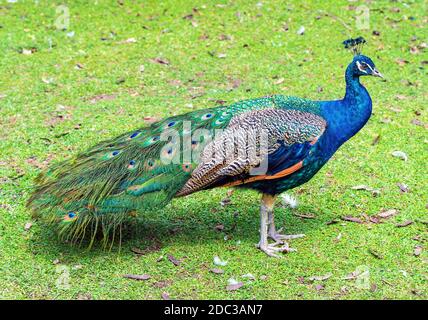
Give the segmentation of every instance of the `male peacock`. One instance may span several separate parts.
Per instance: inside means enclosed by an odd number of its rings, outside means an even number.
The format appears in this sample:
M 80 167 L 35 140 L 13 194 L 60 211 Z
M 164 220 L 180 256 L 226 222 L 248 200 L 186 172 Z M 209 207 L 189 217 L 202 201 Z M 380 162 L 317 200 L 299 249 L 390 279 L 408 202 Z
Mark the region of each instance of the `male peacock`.
M 370 96 L 359 80 L 360 76 L 370 75 L 382 78 L 372 60 L 360 53 L 365 40 L 361 37 L 344 41 L 345 48 L 353 50 L 354 57 L 345 72 L 346 94 L 342 100 L 328 101 L 314 101 L 278 95 L 242 101 L 230 105 L 195 111 L 163 120 L 108 141 L 102 142 L 71 160 L 55 165 L 37 178 L 38 186 L 29 201 L 30 207 L 44 219 L 58 226 L 60 235 L 72 241 L 84 238 L 88 233 L 93 237 L 100 230 L 106 239 L 114 238 L 114 233 L 126 218 L 144 210 L 152 210 L 163 207 L 173 198 L 188 195 L 198 191 L 223 186 L 234 186 L 254 189 L 262 192 L 260 237 L 259 248 L 270 256 L 290 250 L 285 240 L 295 237 L 279 234 L 275 228 L 273 210 L 275 199 L 278 194 L 307 182 L 329 160 L 336 150 L 363 127 L 371 115 L 372 105 Z M 275 240 L 271 245 L 268 238 Z

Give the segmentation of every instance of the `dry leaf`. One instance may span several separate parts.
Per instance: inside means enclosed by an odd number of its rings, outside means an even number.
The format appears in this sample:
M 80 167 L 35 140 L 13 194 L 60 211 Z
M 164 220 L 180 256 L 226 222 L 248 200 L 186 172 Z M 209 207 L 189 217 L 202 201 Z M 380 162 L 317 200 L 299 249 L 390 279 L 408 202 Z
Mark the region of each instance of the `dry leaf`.
M 149 59 L 150 62 L 164 65 L 168 65 L 171 63 L 166 59 L 158 57 L 151 59 Z
M 397 183 L 397 185 L 402 193 L 406 193 L 409 192 L 409 188 L 406 184 L 402 183 Z
M 392 156 L 399 158 L 405 161 L 409 160 L 408 159 L 408 158 L 407 154 L 401 151 L 394 151 L 390 154 L 392 154 Z
M 388 218 L 393 216 L 397 214 L 398 212 L 398 210 L 394 209 L 388 209 L 390 210 L 383 211 L 377 214 L 377 217 L 382 218 Z
M 122 276 L 125 278 L 135 280 L 142 281 L 147 280 L 151 278 L 151 276 L 147 274 L 138 275 L 130 274 L 126 274 Z
M 414 223 L 413 222 L 412 220 L 408 220 L 403 222 L 395 225 L 397 226 L 395 227 L 406 227 Z
M 360 223 L 360 224 L 364 222 L 360 219 L 355 217 L 349 216 L 345 216 L 341 218 L 341 219 L 346 221 Z
M 106 100 L 106 101 L 110 100 L 114 100 L 116 97 L 116 95 L 108 94 L 102 94 L 100 95 L 99 95 L 89 98 L 89 102 L 94 103 L 99 102 L 97 101 L 102 101 Z
M 223 231 L 224 229 L 224 225 L 223 224 L 219 224 L 215 226 L 215 230 L 219 231 Z
M 373 249 L 371 249 L 369 248 L 368 250 L 370 254 L 372 254 L 375 258 L 379 259 L 383 259 L 383 257 L 380 253 Z
M 170 297 L 168 293 L 167 292 L 163 292 L 161 295 L 162 299 L 165 300 L 170 300 Z
M 244 285 L 243 282 L 238 282 L 236 283 L 235 283 L 227 285 L 226 290 L 229 291 L 234 291 L 239 289 Z
M 273 83 L 276 85 L 282 84 L 285 80 L 286 79 L 282 77 L 280 78 Z
M 308 280 L 312 282 L 315 281 L 324 281 L 328 279 L 332 276 L 332 273 L 327 273 L 327 274 L 320 276 L 313 276 L 308 279 Z
M 159 119 L 159 118 L 154 117 L 150 116 L 147 116 L 142 119 L 146 122 L 144 123 L 150 124 L 154 123 L 160 120 Z
M 168 260 L 174 264 L 175 266 L 179 266 L 181 263 L 181 261 L 177 260 L 174 256 L 170 255 L 167 255 Z
M 315 287 L 316 290 L 319 291 L 326 289 L 324 288 L 326 287 L 322 284 L 317 284 Z
M 223 261 L 217 256 L 215 256 L 213 260 L 213 262 L 215 265 L 222 266 L 226 266 L 228 262 L 227 261 Z
M 422 246 L 420 245 L 416 245 L 414 250 L 414 254 L 415 256 L 419 256 L 422 252 Z
M 224 270 L 217 268 L 213 268 L 209 270 L 211 272 L 215 274 L 223 274 L 224 272 Z

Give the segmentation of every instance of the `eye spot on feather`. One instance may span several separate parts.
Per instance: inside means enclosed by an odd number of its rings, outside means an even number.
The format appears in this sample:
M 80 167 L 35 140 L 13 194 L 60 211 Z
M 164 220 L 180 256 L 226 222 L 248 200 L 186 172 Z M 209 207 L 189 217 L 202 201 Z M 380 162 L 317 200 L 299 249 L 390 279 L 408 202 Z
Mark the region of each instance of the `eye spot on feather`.
M 112 154 L 112 156 L 115 156 L 119 154 L 120 152 L 116 150 L 117 151 L 113 151 Z
M 183 164 L 182 167 L 183 171 L 188 172 L 190 172 L 192 168 L 191 165 L 192 164 Z
M 152 137 L 151 137 L 144 142 L 143 145 L 143 146 L 147 147 L 145 146 L 149 146 L 156 142 L 160 140 L 160 136 L 154 136 Z
M 137 131 L 133 133 L 129 136 L 129 139 L 132 139 L 138 136 L 141 132 L 139 131 Z
M 212 118 L 213 114 L 211 113 L 206 113 L 208 114 L 204 114 L 201 118 L 203 120 L 207 120 L 211 118 Z
M 146 170 L 153 170 L 155 167 L 155 161 L 151 159 L 148 159 L 145 163 L 144 167 L 145 167 Z
M 71 211 L 67 213 L 64 217 L 64 221 L 69 222 L 75 221 L 78 217 L 78 213 L 73 211 Z
M 194 149 L 198 146 L 198 141 L 192 140 L 191 143 L 191 148 Z
M 131 160 L 128 165 L 128 169 L 130 169 L 130 170 L 135 168 L 136 166 L 136 161 L 132 160 Z
M 161 158 L 167 159 L 171 159 L 175 155 L 177 150 L 175 148 L 171 147 L 165 147 L 161 152 Z
M 168 127 L 172 127 L 177 123 L 174 121 L 172 121 L 168 123 L 167 126 Z

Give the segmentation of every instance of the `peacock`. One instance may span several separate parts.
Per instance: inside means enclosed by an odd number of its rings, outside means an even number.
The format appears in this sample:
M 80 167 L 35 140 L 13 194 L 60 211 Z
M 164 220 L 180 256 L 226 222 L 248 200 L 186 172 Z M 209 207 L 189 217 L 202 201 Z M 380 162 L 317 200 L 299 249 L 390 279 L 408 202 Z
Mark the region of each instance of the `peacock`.
M 360 52 L 366 41 L 361 37 L 343 41 L 345 48 L 351 50 L 353 57 L 345 72 L 346 92 L 343 99 L 330 101 L 313 101 L 292 96 L 274 95 L 236 102 L 228 106 L 223 105 L 170 117 L 100 143 L 71 159 L 52 166 L 36 178 L 36 186 L 28 204 L 37 217 L 56 226 L 61 237 L 71 242 L 76 242 L 89 237 L 91 245 L 98 234 L 102 234 L 104 239 L 114 240 L 115 235 L 125 221 L 141 212 L 159 210 L 174 198 L 186 196 L 199 191 L 220 187 L 238 187 L 256 190 L 261 193 L 260 222 L 260 240 L 257 247 L 268 255 L 278 257 L 279 253 L 292 251 L 286 241 L 303 235 L 283 235 L 275 227 L 273 210 L 276 197 L 285 191 L 306 183 L 323 167 L 337 150 L 363 127 L 371 116 L 372 102 L 369 93 L 360 82 L 360 76 L 383 77 L 371 59 Z

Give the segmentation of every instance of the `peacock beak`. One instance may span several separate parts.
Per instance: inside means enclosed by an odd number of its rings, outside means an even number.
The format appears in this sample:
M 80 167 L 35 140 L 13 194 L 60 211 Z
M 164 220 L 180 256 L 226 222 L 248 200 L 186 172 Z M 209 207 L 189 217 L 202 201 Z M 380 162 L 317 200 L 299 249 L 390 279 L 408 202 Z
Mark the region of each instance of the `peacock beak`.
M 385 79 L 383 75 L 375 68 L 372 70 L 372 75 L 376 77 L 381 77 L 379 78 Z

